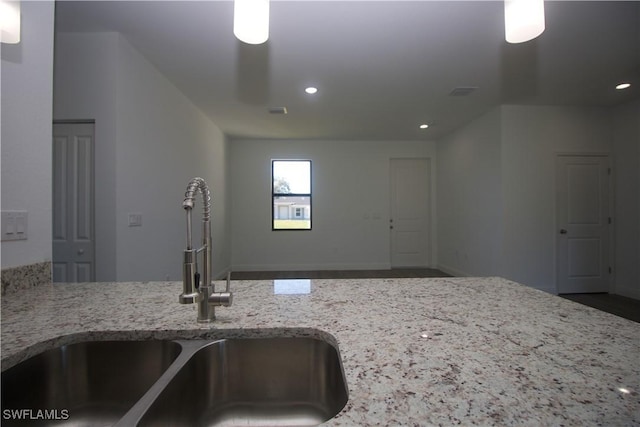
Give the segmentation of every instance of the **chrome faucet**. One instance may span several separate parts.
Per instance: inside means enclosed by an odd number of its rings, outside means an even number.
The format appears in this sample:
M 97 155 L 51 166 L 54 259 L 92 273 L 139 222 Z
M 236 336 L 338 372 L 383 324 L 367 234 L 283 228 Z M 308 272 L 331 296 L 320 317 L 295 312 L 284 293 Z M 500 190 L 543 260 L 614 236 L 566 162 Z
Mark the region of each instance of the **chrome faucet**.
M 187 232 L 186 248 L 184 252 L 183 275 L 183 291 L 179 298 L 179 303 L 184 304 L 198 303 L 198 312 L 197 321 L 201 323 L 207 323 L 215 320 L 215 306 L 231 306 L 233 296 L 230 290 L 230 273 L 227 274 L 226 288 L 225 292 L 215 292 L 215 287 L 211 281 L 212 263 L 212 242 L 210 221 L 211 211 L 211 198 L 209 189 L 204 179 L 197 177 L 189 181 L 182 206 L 186 210 Z M 202 235 L 202 246 L 197 249 L 193 249 L 192 236 L 192 212 L 197 192 L 201 192 L 204 205 L 202 222 L 203 226 Z M 198 255 L 202 251 L 202 275 L 198 270 Z

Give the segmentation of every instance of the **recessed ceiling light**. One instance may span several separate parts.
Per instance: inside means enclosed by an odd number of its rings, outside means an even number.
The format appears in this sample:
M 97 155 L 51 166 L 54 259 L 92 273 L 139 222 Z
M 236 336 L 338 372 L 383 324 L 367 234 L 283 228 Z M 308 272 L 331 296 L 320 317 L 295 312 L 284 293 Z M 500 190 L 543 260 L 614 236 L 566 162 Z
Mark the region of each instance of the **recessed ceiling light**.
M 629 83 L 620 83 L 622 84 L 618 84 L 616 87 L 617 90 L 621 90 L 629 88 L 632 85 Z
M 318 89 L 315 87 L 308 87 L 304 89 L 307 94 L 314 94 L 318 92 Z
M 427 124 L 422 124 L 418 127 L 421 129 L 426 129 L 430 126 Z

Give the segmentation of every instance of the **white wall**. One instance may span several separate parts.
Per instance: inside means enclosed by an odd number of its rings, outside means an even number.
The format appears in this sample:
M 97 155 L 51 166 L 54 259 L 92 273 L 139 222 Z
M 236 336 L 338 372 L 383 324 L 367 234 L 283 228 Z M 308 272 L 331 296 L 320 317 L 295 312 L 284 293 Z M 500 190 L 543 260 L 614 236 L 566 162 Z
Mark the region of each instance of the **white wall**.
M 556 293 L 555 260 L 555 161 L 558 153 L 611 153 L 611 128 L 609 111 L 601 108 L 583 108 L 507 105 L 499 107 L 477 119 L 438 142 L 438 264 L 443 270 L 462 275 L 499 275 L 548 292 Z
M 57 39 L 60 55 L 56 57 L 56 73 L 69 73 L 65 78 L 57 79 L 55 119 L 96 119 L 96 146 L 102 148 L 105 158 L 96 150 L 96 187 L 96 203 L 102 212 L 96 219 L 98 258 L 100 264 L 98 280 L 138 281 L 159 280 L 180 280 L 182 272 L 182 253 L 185 243 L 185 216 L 181 204 L 187 184 L 192 177 L 201 176 L 209 183 L 213 197 L 212 226 L 214 237 L 214 276 L 221 276 L 230 265 L 228 214 L 228 197 L 226 176 L 227 142 L 219 129 L 121 36 L 116 34 L 64 34 Z M 142 213 L 142 227 L 128 227 L 128 213 Z M 199 223 L 202 208 L 199 203 L 194 213 L 194 224 Z M 90 82 L 96 83 L 97 88 L 85 91 Z M 109 130 L 97 131 L 100 125 L 108 126 Z M 194 238 L 200 240 L 196 231 Z
M 629 297 L 640 299 L 640 101 L 618 107 L 613 110 L 613 132 L 614 154 L 613 171 L 616 182 L 615 191 L 614 229 L 615 253 L 614 275 L 616 284 L 615 293 Z
M 426 157 L 435 159 L 435 144 L 430 142 L 360 141 L 232 140 L 230 144 L 231 149 L 232 237 L 232 266 L 236 270 L 373 269 L 385 269 L 390 267 L 389 214 L 389 158 Z M 312 231 L 271 231 L 271 159 L 312 159 Z M 435 184 L 432 180 L 432 194 L 435 194 Z
M 219 130 L 118 34 L 63 34 L 57 41 L 55 67 L 55 119 L 96 119 L 96 183 L 98 280 L 151 280 L 180 277 L 184 217 L 180 204 L 188 178 L 201 174 L 213 189 L 214 213 L 215 274 L 220 275 L 232 262 L 237 269 L 324 268 L 388 268 L 389 262 L 388 209 L 388 160 L 392 157 L 431 157 L 439 187 L 433 182 L 434 241 L 438 229 L 438 251 L 431 264 L 464 274 L 498 274 L 553 293 L 555 287 L 554 163 L 557 152 L 612 152 L 614 161 L 615 191 L 615 292 L 639 298 L 640 163 L 638 103 L 611 110 L 555 107 L 502 106 L 437 143 L 437 165 L 435 144 L 423 142 L 269 141 L 234 141 L 229 146 Z M 22 43 L 16 46 L 2 45 L 2 209 L 26 209 L 29 213 L 29 241 L 2 242 L 2 268 L 51 260 L 51 113 L 53 45 L 53 2 L 22 2 Z M 314 162 L 314 229 L 310 232 L 272 232 L 270 221 L 270 158 L 311 158 Z M 143 228 L 126 227 L 127 212 L 142 212 Z M 228 216 L 233 191 L 233 220 Z
M 2 242 L 2 268 L 13 267 L 51 261 L 51 184 L 52 90 L 54 2 L 22 2 L 21 43 L 16 45 L 1 45 L 1 142 L 2 210 L 26 210 L 28 214 L 28 240 Z
M 600 108 L 586 108 L 535 106 L 510 106 L 502 106 L 502 159 L 504 215 L 504 235 L 502 275 L 508 278 L 552 293 L 556 292 L 555 244 L 556 240 L 555 211 L 555 161 L 558 153 L 609 153 L 611 149 L 611 134 L 610 117 L 607 110 Z
M 501 117 L 499 109 L 494 109 L 438 142 L 437 147 L 437 180 L 438 268 L 455 275 L 470 276 L 499 275 L 502 252 L 502 222 L 503 224 L 501 181 L 501 136 L 500 131 Z
M 116 209 L 116 111 L 116 100 L 118 52 L 118 41 L 120 36 L 116 33 L 100 33 L 70 34 L 56 33 L 54 81 L 54 118 L 58 120 L 91 119 L 95 120 L 95 196 L 96 272 L 96 279 L 100 281 L 112 281 L 116 279 Z

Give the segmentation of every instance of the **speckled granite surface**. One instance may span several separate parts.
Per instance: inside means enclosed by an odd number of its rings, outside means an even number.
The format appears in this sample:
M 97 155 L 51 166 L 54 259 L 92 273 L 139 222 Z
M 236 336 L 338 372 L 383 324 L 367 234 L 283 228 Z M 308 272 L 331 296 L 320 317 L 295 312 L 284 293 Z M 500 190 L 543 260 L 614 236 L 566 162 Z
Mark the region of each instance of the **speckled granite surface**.
M 51 279 L 51 261 L 10 268 L 2 269 L 1 274 L 1 295 L 4 296 L 22 290 L 50 283 Z
M 194 305 L 178 305 L 181 282 L 63 284 L 25 290 L 2 300 L 2 369 L 49 347 L 90 339 L 129 339 L 217 337 L 283 335 L 313 335 L 333 341 L 339 346 L 349 387 L 349 400 L 343 412 L 325 424 L 334 426 L 413 425 L 525 425 L 530 426 L 577 425 L 631 426 L 640 424 L 640 324 L 633 322 L 498 278 L 442 278 L 428 279 L 312 280 L 310 294 L 275 294 L 271 281 L 233 281 L 234 306 L 217 309 L 218 320 L 212 327 L 197 325 Z

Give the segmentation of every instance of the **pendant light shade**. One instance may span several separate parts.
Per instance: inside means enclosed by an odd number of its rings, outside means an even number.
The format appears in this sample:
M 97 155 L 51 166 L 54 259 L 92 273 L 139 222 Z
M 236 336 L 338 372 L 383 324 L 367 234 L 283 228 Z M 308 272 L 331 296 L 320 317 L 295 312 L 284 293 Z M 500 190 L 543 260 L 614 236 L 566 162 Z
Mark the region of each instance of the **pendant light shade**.
M 0 0 L 0 39 L 1 43 L 16 44 L 20 42 L 20 2 L 18 1 Z
M 540 35 L 545 29 L 544 0 L 504 0 L 505 16 L 505 37 L 507 42 L 512 43 L 520 43 L 528 41 Z
M 267 41 L 269 34 L 269 0 L 235 0 L 234 5 L 234 35 L 243 42 L 250 44 L 261 44 Z

